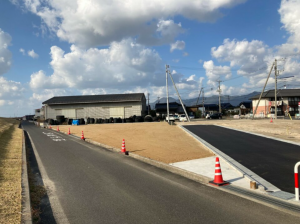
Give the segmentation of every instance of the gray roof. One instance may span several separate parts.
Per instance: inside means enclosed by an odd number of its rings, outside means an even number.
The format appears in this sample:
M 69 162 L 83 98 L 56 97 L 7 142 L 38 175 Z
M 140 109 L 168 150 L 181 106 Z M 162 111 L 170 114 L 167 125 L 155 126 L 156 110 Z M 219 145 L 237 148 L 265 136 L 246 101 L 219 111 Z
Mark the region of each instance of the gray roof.
M 300 89 L 281 89 L 277 90 L 277 96 L 280 97 L 300 97 Z M 262 98 L 270 98 L 275 97 L 274 90 L 270 90 L 268 91 L 267 91 L 262 94 Z M 260 94 L 259 94 L 249 98 L 252 99 L 259 99 Z
M 144 97 L 144 93 L 130 93 L 126 94 L 117 94 L 97 95 L 90 95 L 70 96 L 57 96 L 43 102 L 43 104 L 49 104 L 47 105 L 58 104 L 69 104 L 90 103 L 98 103 L 119 102 L 137 102 L 142 101 L 143 97 Z

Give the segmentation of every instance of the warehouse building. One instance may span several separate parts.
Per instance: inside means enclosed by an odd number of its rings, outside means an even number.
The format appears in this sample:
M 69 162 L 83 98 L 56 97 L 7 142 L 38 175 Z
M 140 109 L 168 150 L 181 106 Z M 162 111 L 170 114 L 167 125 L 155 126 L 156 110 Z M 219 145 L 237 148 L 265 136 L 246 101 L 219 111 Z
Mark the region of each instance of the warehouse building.
M 85 118 L 100 118 L 107 119 L 111 117 L 116 118 L 128 118 L 134 115 L 139 116 L 144 116 L 146 112 L 146 99 L 144 93 L 131 93 L 127 94 L 118 94 L 96 95 L 74 96 L 64 96 L 54 97 L 44 102 L 44 115 L 45 119 L 56 119 L 56 116 L 62 115 L 66 118 L 76 119 Z

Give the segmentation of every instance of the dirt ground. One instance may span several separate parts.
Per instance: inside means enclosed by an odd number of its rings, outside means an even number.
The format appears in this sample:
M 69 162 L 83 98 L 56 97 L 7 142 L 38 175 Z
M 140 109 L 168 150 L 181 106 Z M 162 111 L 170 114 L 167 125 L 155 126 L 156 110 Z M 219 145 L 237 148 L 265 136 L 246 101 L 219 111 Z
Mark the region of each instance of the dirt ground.
M 200 144 L 200 143 L 176 126 L 171 126 L 164 122 L 154 122 L 152 123 L 104 124 L 94 124 L 78 126 L 59 126 L 60 130 L 66 132 L 70 129 L 72 134 L 79 136 L 81 136 L 81 131 L 84 131 L 84 137 L 101 143 L 121 149 L 123 137 L 125 139 L 126 149 L 128 151 L 149 158 L 166 163 L 171 163 L 188 160 L 208 157 L 214 155 Z M 53 130 L 57 127 L 53 126 Z
M 0 223 L 21 223 L 21 201 L 22 197 L 21 192 L 22 192 L 21 183 L 22 161 L 22 130 L 18 128 L 19 122 L 12 119 L 8 119 L 0 118 Z
M 248 119 L 232 120 L 228 120 L 224 119 L 222 120 L 212 120 L 186 123 L 184 124 L 195 125 L 193 124 L 210 125 L 214 124 L 233 128 L 240 130 L 247 131 L 268 136 L 275 137 L 281 139 L 295 142 L 300 144 L 300 120 L 286 120 L 288 119 L 283 120 L 279 119 L 278 120 L 274 120 L 271 124 L 269 119 L 255 120 Z
M 170 163 L 208 157 L 214 155 L 197 141 L 182 130 L 177 126 L 170 126 L 164 122 L 156 123 L 142 123 L 120 124 L 96 124 L 77 126 L 60 126 L 61 131 L 67 132 L 69 127 L 71 129 L 71 133 L 81 137 L 81 131 L 84 131 L 85 138 L 93 140 L 112 147 L 121 148 L 122 139 L 125 138 L 126 150 L 145 157 L 166 163 Z M 224 120 L 209 120 L 197 121 L 189 123 L 184 123 L 184 125 L 219 125 L 274 137 L 295 142 L 300 143 L 300 120 L 274 120 L 272 124 L 269 119 L 257 120 L 251 120 L 247 119 L 237 120 Z M 55 125 L 52 129 L 56 129 Z M 178 122 L 177 124 L 183 124 Z

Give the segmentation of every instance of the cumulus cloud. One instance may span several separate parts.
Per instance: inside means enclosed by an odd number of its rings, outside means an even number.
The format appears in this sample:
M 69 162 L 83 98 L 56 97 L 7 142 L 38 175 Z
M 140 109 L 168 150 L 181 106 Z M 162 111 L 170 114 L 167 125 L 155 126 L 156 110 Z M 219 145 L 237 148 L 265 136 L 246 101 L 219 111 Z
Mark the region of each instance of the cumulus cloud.
M 216 66 L 212 60 L 209 61 L 205 61 L 203 64 L 203 67 L 206 71 L 206 75 L 211 83 L 215 82 L 219 79 L 228 79 L 232 76 L 231 69 L 229 66 Z
M 11 112 L 16 110 L 17 106 L 16 105 L 23 97 L 23 95 L 25 91 L 25 89 L 20 82 L 16 82 L 11 80 L 7 80 L 6 78 L 2 77 L 0 77 L 0 116 L 7 116 L 11 115 Z
M 10 68 L 12 63 L 12 55 L 10 51 L 8 49 L 9 44 L 10 46 L 11 40 L 11 36 L 0 28 L 0 75 L 2 75 L 7 72 Z
M 163 79 L 159 77 L 163 72 L 162 60 L 157 52 L 137 43 L 131 39 L 127 39 L 120 42 L 113 42 L 109 48 L 103 49 L 92 48 L 85 50 L 72 45 L 70 53 L 65 53 L 62 49 L 56 46 L 51 47 L 51 56 L 52 60 L 50 64 L 54 71 L 51 76 L 47 76 L 43 71 L 39 71 L 31 75 L 30 88 L 35 89 L 75 88 L 79 89 L 92 88 L 105 88 L 128 89 L 134 86 L 160 85 Z
M 28 56 L 32 57 L 33 58 L 38 58 L 39 56 L 33 49 L 29 51 L 28 52 Z
M 176 41 L 175 43 L 171 43 L 170 48 L 170 52 L 172 52 L 177 49 L 178 50 L 183 50 L 185 47 L 185 42 L 183 41 Z
M 212 47 L 211 52 L 212 56 L 220 61 L 226 61 L 230 62 L 230 67 L 239 67 L 238 74 L 244 75 L 251 74 L 255 71 L 261 68 L 267 67 L 267 61 L 265 61 L 266 57 L 272 53 L 268 46 L 261 41 L 255 40 L 250 41 L 245 40 L 239 41 L 235 39 L 233 40 L 225 39 L 222 46 L 221 44 L 219 47 Z
M 40 17 L 42 20 L 42 24 L 46 25 L 49 30 L 54 33 L 61 39 L 80 46 L 88 47 L 102 45 L 106 45 L 113 41 L 118 41 L 133 36 L 139 36 L 141 43 L 146 44 L 150 43 L 155 45 L 155 38 L 157 43 L 166 43 L 159 39 L 166 39 L 171 42 L 177 34 L 183 31 L 180 24 L 176 24 L 173 20 L 163 19 L 161 18 L 172 18 L 179 15 L 192 20 L 196 20 L 200 22 L 213 22 L 224 15 L 219 11 L 223 8 L 230 8 L 247 0 L 217 0 L 219 1 L 203 0 L 184 1 L 176 0 L 167 0 L 163 1 L 159 0 L 132 0 L 122 1 L 114 0 L 110 1 L 102 0 L 88 0 L 90 1 L 80 0 L 76 1 L 70 0 L 19 0 L 23 7 Z M 12 0 L 14 3 L 18 0 Z
M 283 23 L 283 27 L 290 35 L 286 43 L 278 47 L 279 49 L 279 54 L 282 55 L 287 56 L 292 55 L 296 53 L 300 53 L 300 1 L 282 0 L 281 3 L 280 9 L 278 11 L 280 15 L 281 21 Z

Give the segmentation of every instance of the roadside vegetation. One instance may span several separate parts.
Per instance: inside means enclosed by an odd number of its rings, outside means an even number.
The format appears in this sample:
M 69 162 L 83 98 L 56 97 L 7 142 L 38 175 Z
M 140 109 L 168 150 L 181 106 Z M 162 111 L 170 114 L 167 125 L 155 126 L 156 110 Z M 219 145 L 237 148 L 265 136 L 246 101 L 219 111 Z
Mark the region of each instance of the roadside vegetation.
M 21 223 L 21 213 L 22 189 L 21 185 L 22 163 L 22 130 L 18 128 L 20 122 L 14 119 L 0 118 L 0 223 Z

